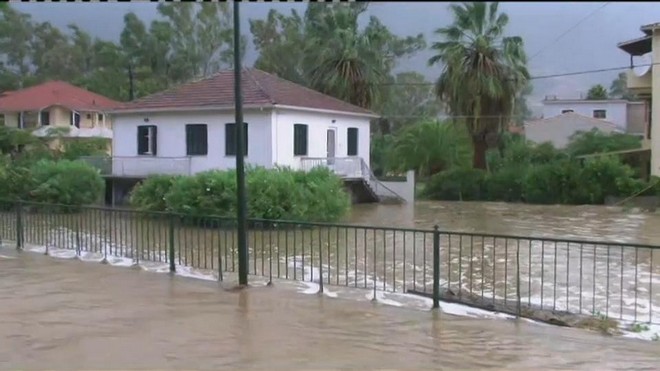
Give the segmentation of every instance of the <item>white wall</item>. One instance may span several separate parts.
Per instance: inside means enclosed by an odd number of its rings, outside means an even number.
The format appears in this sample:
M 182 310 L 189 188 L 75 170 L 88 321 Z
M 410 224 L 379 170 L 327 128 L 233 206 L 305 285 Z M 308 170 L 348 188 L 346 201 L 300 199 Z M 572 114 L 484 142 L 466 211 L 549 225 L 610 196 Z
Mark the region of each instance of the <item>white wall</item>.
M 370 127 L 369 118 L 326 113 L 309 112 L 287 109 L 275 109 L 273 113 L 273 137 L 272 147 L 274 151 L 274 164 L 299 168 L 301 157 L 327 157 L 327 129 L 336 127 L 336 150 L 335 157 L 347 157 L 347 131 L 349 127 L 358 127 L 358 154 L 368 165 L 370 160 Z M 308 156 L 293 156 L 294 124 L 308 124 Z
M 532 142 L 537 143 L 551 142 L 557 148 L 565 148 L 568 144 L 572 135 L 578 131 L 590 131 L 595 128 L 607 133 L 612 132 L 616 129 L 610 125 L 596 125 L 585 121 L 577 120 L 561 120 L 557 119 L 550 122 L 543 122 L 533 123 L 525 126 L 525 137 Z
M 136 164 L 132 167 L 141 166 L 139 157 L 155 158 L 152 156 L 137 156 L 137 127 L 141 125 L 154 125 L 158 127 L 157 158 L 162 158 L 164 162 L 173 157 L 186 157 L 186 143 L 185 124 L 208 124 L 208 154 L 204 156 L 192 156 L 190 160 L 190 172 L 195 173 L 212 169 L 227 169 L 235 167 L 235 156 L 225 156 L 225 124 L 235 122 L 234 112 L 178 112 L 158 113 L 128 114 L 114 114 L 113 155 L 117 157 L 131 157 L 136 158 Z M 245 160 L 246 164 L 250 164 L 270 167 L 273 163 L 271 154 L 272 148 L 271 112 L 266 110 L 262 111 L 245 111 L 244 118 L 248 125 L 248 154 Z M 153 161 L 144 161 L 144 167 L 153 166 Z M 145 122 L 145 118 L 149 118 L 149 122 Z
M 378 190 L 379 196 L 384 197 L 392 197 L 391 192 L 395 193 L 402 198 L 408 203 L 414 203 L 415 199 L 415 170 L 409 170 L 406 174 L 406 181 L 379 181 L 387 188 Z
M 606 110 L 606 116 L 605 120 L 615 124 L 618 127 L 625 131 L 627 124 L 627 101 L 599 101 L 577 100 L 558 100 L 556 101 L 543 101 L 543 117 L 548 118 L 560 115 L 563 110 L 572 110 L 576 113 L 588 117 L 593 117 L 593 110 Z

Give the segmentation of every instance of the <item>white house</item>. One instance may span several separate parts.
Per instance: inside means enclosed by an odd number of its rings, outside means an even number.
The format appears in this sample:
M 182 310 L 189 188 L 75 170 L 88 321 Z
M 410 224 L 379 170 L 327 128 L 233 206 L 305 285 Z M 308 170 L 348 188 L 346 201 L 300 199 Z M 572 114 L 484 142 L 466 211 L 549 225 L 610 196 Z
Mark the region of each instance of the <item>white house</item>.
M 235 143 L 233 71 L 227 70 L 205 79 L 187 84 L 125 104 L 114 111 L 113 159 L 112 174 L 118 176 L 141 177 L 157 173 L 191 174 L 213 169 L 229 169 L 235 166 Z M 314 163 L 342 162 L 369 163 L 370 143 L 370 120 L 378 116 L 372 112 L 255 69 L 245 69 L 242 74 L 243 88 L 244 120 L 247 125 L 247 144 L 246 164 L 269 167 L 281 165 L 299 169 Z
M 559 99 L 555 96 L 548 96 L 543 101 L 543 118 L 548 118 L 571 112 L 584 116 L 607 121 L 613 123 L 621 130 L 631 134 L 640 135 L 645 135 L 644 131 L 646 126 L 646 112 L 647 108 L 645 102 L 633 102 L 619 99 L 597 100 L 575 99 Z
M 539 143 L 550 142 L 557 148 L 564 148 L 569 142 L 572 135 L 579 131 L 589 131 L 596 129 L 606 133 L 617 132 L 623 132 L 615 124 L 604 120 L 585 116 L 572 112 L 568 112 L 560 115 L 542 119 L 536 120 L 525 123 L 524 128 L 525 137 L 532 142 Z
M 124 197 L 128 185 L 116 186 L 122 181 L 133 181 L 157 174 L 189 175 L 213 169 L 230 169 L 235 167 L 236 141 L 234 107 L 234 71 L 227 70 L 205 79 L 183 85 L 127 103 L 113 110 L 114 126 L 111 164 L 103 164 L 105 175 L 116 182 L 112 184 L 113 200 Z M 374 200 L 388 193 L 385 186 L 373 177 L 369 167 L 370 155 L 370 120 L 379 116 L 372 112 L 256 69 L 244 69 L 242 74 L 244 117 L 247 129 L 245 164 L 268 167 L 287 166 L 296 169 L 308 170 L 316 166 L 326 166 L 347 181 L 356 181 Z M 123 188 L 120 195 L 116 195 L 116 188 Z

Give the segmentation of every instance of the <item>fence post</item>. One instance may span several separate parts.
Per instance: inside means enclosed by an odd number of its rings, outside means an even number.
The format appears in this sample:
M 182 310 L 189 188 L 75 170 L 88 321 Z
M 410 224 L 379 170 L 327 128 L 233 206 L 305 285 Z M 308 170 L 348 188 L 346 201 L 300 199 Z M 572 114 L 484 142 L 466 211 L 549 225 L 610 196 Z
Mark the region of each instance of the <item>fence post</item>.
M 439 227 L 436 225 L 433 230 L 433 308 L 435 309 L 439 308 L 440 294 L 440 238 Z
M 322 250 L 323 243 L 320 243 L 319 246 L 319 290 L 318 294 L 323 294 L 324 290 L 323 281 L 323 248 Z M 321 240 L 320 235 L 320 231 L 319 234 L 319 240 Z
M 517 243 L 516 256 L 516 284 L 517 306 L 517 310 L 516 317 L 519 318 L 521 313 L 521 303 L 520 282 L 520 245 L 521 244 Z
M 19 250 L 23 249 L 23 213 L 21 200 L 16 203 L 16 232 L 17 250 Z
M 169 242 L 168 251 L 169 269 L 170 273 L 176 273 L 175 260 L 175 242 L 174 229 L 175 225 L 174 220 L 174 216 L 171 216 L 169 222 Z

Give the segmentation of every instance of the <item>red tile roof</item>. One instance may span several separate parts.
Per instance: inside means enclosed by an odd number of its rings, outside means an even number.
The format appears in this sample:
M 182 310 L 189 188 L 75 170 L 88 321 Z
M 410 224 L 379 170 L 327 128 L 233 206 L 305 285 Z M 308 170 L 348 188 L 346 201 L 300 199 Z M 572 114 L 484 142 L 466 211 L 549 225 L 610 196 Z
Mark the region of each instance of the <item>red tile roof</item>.
M 377 116 L 373 112 L 283 79 L 269 73 L 257 69 L 250 68 L 242 70 L 242 85 L 243 104 L 247 106 L 267 106 L 282 105 Z M 234 70 L 225 70 L 205 79 L 181 85 L 174 88 L 126 103 L 116 109 L 115 112 L 123 112 L 192 108 L 203 108 L 207 107 L 234 108 Z
M 111 109 L 121 105 L 121 103 L 62 81 L 51 81 L 39 85 L 15 91 L 5 92 L 0 95 L 0 111 L 8 112 L 27 111 L 37 111 L 54 105 L 63 106 L 70 109 L 77 110 L 101 111 Z

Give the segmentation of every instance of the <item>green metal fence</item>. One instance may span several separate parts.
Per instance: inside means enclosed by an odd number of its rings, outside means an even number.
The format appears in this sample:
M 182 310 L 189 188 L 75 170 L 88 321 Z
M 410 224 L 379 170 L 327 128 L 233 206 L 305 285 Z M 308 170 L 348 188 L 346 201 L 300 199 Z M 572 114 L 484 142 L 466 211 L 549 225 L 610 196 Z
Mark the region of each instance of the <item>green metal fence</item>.
M 660 247 L 617 243 L 450 232 L 439 229 L 430 230 L 251 219 L 248 232 L 249 274 L 268 278 L 316 282 L 319 286 L 330 285 L 366 289 L 375 292 L 414 293 L 431 297 L 437 307 L 439 300 L 456 302 L 520 315 L 529 310 L 543 310 L 596 315 L 637 322 L 660 323 Z M 216 272 L 218 279 L 223 280 L 225 272 L 236 272 L 238 267 L 236 225 L 233 219 L 208 216 L 195 218 L 171 213 L 151 213 L 122 209 L 91 207 L 78 208 L 22 202 L 0 202 L 0 239 L 21 249 L 39 248 L 47 254 L 54 249 L 74 250 L 77 255 L 97 256 L 99 260 L 124 259 L 136 264 L 160 261 L 172 271 L 185 267 Z

